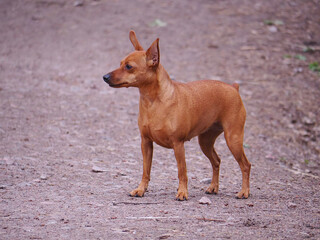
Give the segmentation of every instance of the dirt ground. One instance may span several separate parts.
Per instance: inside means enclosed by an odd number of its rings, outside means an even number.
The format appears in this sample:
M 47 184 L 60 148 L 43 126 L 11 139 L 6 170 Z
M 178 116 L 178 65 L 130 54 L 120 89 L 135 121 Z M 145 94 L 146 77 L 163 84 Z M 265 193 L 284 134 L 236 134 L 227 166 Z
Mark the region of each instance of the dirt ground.
M 261 1 L 241 0 L 158 1 L 88 0 L 83 1 L 45 0 L 0 0 L 0 232 L 0 239 L 242 239 L 320 239 L 320 144 L 320 73 L 309 69 L 309 63 L 320 62 L 320 0 Z M 206 195 L 207 179 L 211 177 L 211 165 L 201 152 L 196 138 L 185 144 L 189 182 L 189 201 L 179 202 L 174 199 L 178 185 L 177 169 L 173 151 L 155 146 L 150 188 L 143 198 L 132 198 L 127 195 L 139 182 L 142 172 L 142 161 L 137 120 L 139 94 L 137 89 L 112 89 L 103 82 L 102 76 L 117 67 L 121 59 L 134 49 L 127 38 L 132 28 L 146 49 L 158 36 L 160 41 L 161 62 L 173 79 L 184 82 L 200 79 L 218 79 L 229 83 L 238 82 L 247 113 L 244 148 L 248 158 L 252 162 L 251 195 L 247 200 L 238 200 L 234 198 L 241 185 L 241 171 L 227 148 L 223 137 L 219 137 L 215 148 L 222 159 L 219 195 Z M 208 197 L 212 204 L 203 205 L 198 202 L 203 197 Z

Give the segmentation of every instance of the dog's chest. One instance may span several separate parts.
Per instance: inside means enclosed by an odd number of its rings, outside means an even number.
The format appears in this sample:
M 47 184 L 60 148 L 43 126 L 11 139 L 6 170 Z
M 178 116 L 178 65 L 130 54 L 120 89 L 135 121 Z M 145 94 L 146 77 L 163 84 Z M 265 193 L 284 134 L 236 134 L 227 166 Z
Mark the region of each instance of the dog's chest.
M 151 139 L 151 140 L 164 147 L 172 147 L 172 142 L 170 138 L 170 135 L 171 137 L 173 132 L 172 119 L 163 111 L 158 111 L 155 109 L 148 109 L 148 111 L 140 111 L 139 113 L 139 117 L 138 122 L 140 131 L 142 135 L 147 137 Z

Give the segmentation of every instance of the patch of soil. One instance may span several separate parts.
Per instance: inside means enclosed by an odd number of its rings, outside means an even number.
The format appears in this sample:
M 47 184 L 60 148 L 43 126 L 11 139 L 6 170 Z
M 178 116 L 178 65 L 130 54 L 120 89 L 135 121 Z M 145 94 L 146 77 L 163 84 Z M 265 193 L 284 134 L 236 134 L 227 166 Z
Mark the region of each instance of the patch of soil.
M 234 238 L 264 239 L 269 238 L 320 239 L 319 183 L 320 171 L 319 149 L 320 127 L 320 75 L 309 65 L 320 60 L 320 23 L 319 18 L 320 4 L 318 0 L 269 1 L 229 0 L 172 1 L 62 0 L 9 1 L 1 0 L 0 5 L 0 161 L 0 239 L 183 239 Z M 252 162 L 251 195 L 248 200 L 236 200 L 235 195 L 241 185 L 240 169 L 227 148 L 223 136 L 217 140 L 216 149 L 222 160 L 219 195 L 206 195 L 212 204 L 199 204 L 207 185 L 205 180 L 211 177 L 211 164 L 200 151 L 196 138 L 185 144 L 189 181 L 189 201 L 179 202 L 174 200 L 178 183 L 176 162 L 172 151 L 155 146 L 151 180 L 148 191 L 143 198 L 132 198 L 127 195 L 140 181 L 142 170 L 139 133 L 137 123 L 139 92 L 135 89 L 111 89 L 102 80 L 102 76 L 119 65 L 120 60 L 133 49 L 127 35 L 131 29 L 135 30 L 140 41 L 146 48 L 159 36 L 162 64 L 174 80 L 185 82 L 201 79 L 218 79 L 229 83 L 238 82 L 247 113 L 244 147 L 248 158 Z

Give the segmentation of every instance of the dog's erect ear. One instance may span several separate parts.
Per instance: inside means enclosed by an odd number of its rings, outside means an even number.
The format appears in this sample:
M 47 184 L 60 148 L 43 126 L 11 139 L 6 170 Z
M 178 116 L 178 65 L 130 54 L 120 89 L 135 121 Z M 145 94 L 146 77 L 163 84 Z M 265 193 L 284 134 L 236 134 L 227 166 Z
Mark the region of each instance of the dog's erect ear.
M 146 52 L 146 55 L 147 65 L 151 67 L 157 67 L 159 65 L 160 61 L 159 41 L 159 40 L 159 38 L 155 40 L 150 47 Z
M 136 51 L 142 51 L 144 50 L 137 39 L 135 32 L 131 30 L 129 34 L 129 38 L 134 47 Z

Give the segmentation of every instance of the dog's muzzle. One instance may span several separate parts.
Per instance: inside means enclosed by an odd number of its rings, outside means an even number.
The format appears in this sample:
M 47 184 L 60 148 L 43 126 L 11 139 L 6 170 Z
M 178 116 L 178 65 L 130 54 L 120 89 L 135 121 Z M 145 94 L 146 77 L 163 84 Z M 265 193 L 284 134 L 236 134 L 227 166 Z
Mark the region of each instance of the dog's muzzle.
M 103 79 L 104 81 L 109 84 L 111 79 L 112 75 L 113 74 L 109 73 L 105 75 L 104 74 Z

